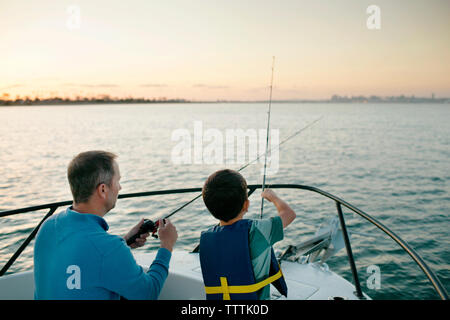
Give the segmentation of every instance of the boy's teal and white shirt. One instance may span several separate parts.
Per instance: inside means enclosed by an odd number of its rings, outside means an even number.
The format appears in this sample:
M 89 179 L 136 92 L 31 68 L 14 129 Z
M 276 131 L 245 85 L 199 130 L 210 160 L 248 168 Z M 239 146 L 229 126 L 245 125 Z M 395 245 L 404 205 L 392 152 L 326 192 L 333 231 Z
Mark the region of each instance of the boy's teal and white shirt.
M 284 235 L 281 217 L 277 216 L 272 218 L 257 220 L 253 220 L 250 230 L 249 235 L 250 255 L 255 277 L 256 282 L 262 281 L 269 276 L 271 260 L 271 247 L 277 242 L 283 239 Z M 258 294 L 260 300 L 266 300 L 270 299 L 270 286 L 265 286 Z

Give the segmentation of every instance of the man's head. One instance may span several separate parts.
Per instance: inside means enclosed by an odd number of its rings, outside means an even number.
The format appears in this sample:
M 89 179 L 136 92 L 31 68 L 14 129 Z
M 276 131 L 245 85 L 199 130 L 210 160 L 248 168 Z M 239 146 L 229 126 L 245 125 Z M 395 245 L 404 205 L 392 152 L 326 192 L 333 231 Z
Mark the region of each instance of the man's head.
M 112 209 L 115 205 L 119 191 L 121 187 L 119 182 L 120 178 L 120 173 L 118 165 L 114 158 L 118 157 L 112 153 L 104 151 L 89 151 L 78 154 L 69 164 L 67 173 L 70 186 L 75 204 L 87 203 L 93 199 L 99 202 L 104 207 L 105 213 Z
M 205 205 L 214 217 L 220 220 L 227 222 L 237 217 L 237 216 L 248 208 L 247 183 L 241 174 L 236 171 L 225 169 L 216 172 L 209 176 L 203 187 L 202 194 Z

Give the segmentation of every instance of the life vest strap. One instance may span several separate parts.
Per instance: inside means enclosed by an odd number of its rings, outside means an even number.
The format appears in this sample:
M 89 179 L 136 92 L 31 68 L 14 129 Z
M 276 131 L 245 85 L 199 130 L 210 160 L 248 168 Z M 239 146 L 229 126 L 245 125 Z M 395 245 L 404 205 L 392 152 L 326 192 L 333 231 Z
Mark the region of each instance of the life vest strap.
M 205 286 L 206 294 L 223 294 L 223 300 L 230 300 L 230 294 L 235 294 L 250 293 L 255 292 L 259 290 L 269 284 L 277 280 L 282 277 L 281 267 L 280 270 L 275 274 L 257 283 L 250 285 L 238 285 L 228 286 L 227 277 L 220 277 L 221 286 Z

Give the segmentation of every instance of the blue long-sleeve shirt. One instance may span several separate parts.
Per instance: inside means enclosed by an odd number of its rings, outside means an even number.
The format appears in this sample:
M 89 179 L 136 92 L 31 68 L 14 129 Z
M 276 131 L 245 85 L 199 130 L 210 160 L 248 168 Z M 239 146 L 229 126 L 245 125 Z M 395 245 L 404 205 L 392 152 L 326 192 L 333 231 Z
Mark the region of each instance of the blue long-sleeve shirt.
M 123 297 L 127 299 L 157 299 L 167 277 L 171 252 L 163 247 L 159 249 L 155 259 L 147 272 L 137 264 L 128 246 L 123 238 L 108 233 L 108 225 L 102 217 L 93 214 L 79 213 L 69 208 L 64 211 L 51 217 L 43 223 L 36 237 L 34 252 L 35 299 L 90 299 L 113 300 Z

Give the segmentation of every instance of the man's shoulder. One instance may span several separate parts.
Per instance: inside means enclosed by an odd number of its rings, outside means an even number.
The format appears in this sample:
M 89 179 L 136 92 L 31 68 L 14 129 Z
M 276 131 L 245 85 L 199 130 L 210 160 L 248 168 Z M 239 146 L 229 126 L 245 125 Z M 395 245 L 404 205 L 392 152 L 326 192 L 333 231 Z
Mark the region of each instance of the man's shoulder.
M 59 217 L 65 211 L 54 214 L 46 219 L 41 225 L 39 228 L 37 235 L 37 239 L 41 238 L 43 235 L 47 235 L 54 232 L 54 231 L 56 227 L 56 222 Z
M 47 227 L 53 225 L 54 227 L 55 222 L 62 217 L 65 212 L 66 211 L 62 211 L 57 213 L 56 213 L 47 218 L 43 223 L 40 228 L 41 230 L 43 227 Z
M 67 214 L 66 210 L 63 210 L 48 217 L 42 224 L 39 229 L 39 232 L 45 230 L 54 229 L 58 227 L 56 226 L 67 219 Z
M 106 255 L 110 254 L 119 248 L 125 245 L 125 241 L 122 237 L 108 233 L 107 231 L 95 225 L 82 223 L 82 221 L 74 221 L 68 216 L 66 211 L 62 211 L 48 218 L 41 227 L 42 231 L 48 234 L 55 234 L 58 242 L 63 243 L 71 243 L 75 242 L 79 248 L 86 247 L 92 247 L 101 255 Z

